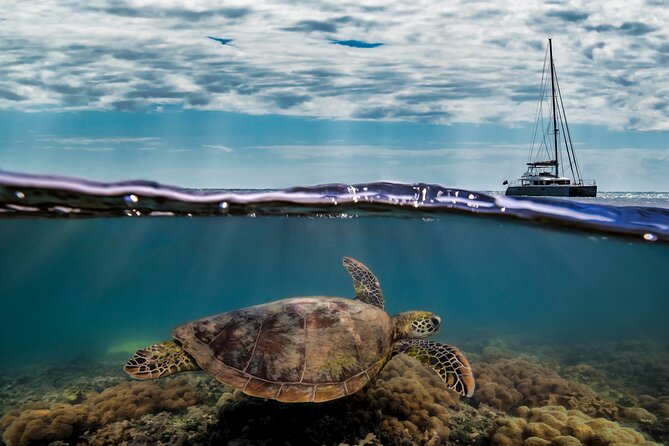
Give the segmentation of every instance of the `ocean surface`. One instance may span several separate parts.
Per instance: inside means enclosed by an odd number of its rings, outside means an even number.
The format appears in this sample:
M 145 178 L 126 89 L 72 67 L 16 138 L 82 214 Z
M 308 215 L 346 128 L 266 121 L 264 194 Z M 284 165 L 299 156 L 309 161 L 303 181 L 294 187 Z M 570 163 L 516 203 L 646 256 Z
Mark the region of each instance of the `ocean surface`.
M 423 184 L 330 185 L 279 191 L 191 191 L 145 182 L 107 184 L 73 179 L 0 173 L 0 315 L 0 427 L 4 444 L 229 444 L 669 444 L 669 193 L 601 193 L 598 198 L 573 200 L 514 198 Z M 344 256 L 356 258 L 373 270 L 381 285 L 390 315 L 409 310 L 429 310 L 441 316 L 443 326 L 433 340 L 458 346 L 469 359 L 478 384 L 474 398 L 457 398 L 430 370 L 415 362 L 394 358 L 374 382 L 354 396 L 321 405 L 284 404 L 252 398 L 233 392 L 203 372 L 192 372 L 153 382 L 133 382 L 121 369 L 134 350 L 169 338 L 172 328 L 193 319 L 293 296 L 356 296 L 351 280 L 341 263 Z M 574 426 L 589 426 L 587 436 Z

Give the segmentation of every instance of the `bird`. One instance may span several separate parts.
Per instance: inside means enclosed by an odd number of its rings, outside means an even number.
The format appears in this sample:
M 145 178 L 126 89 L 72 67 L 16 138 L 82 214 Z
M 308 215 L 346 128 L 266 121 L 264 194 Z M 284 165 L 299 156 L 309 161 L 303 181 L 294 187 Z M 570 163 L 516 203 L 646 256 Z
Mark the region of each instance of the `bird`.
M 235 39 L 227 39 L 210 36 L 207 36 L 207 38 L 217 42 L 223 45 L 227 45 L 231 43 Z
M 359 48 L 373 48 L 378 47 L 384 45 L 383 43 L 373 43 L 357 40 L 331 40 L 330 42 L 333 44 Z

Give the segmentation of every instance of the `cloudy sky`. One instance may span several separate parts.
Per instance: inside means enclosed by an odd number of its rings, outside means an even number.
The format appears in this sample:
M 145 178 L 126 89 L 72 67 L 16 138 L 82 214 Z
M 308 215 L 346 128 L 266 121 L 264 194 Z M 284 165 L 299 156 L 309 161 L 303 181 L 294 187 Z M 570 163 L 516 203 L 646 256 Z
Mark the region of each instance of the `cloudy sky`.
M 669 30 L 669 6 L 666 1 L 418 1 L 257 1 L 253 2 L 131 1 L 116 0 L 23 2 L 0 0 L 0 169 L 67 174 L 107 180 L 143 178 L 196 187 L 272 187 L 335 181 L 426 181 L 477 189 L 501 189 L 501 181 L 519 176 L 527 159 L 547 39 L 553 37 L 556 63 L 572 134 L 585 177 L 597 179 L 601 190 L 669 190 Z

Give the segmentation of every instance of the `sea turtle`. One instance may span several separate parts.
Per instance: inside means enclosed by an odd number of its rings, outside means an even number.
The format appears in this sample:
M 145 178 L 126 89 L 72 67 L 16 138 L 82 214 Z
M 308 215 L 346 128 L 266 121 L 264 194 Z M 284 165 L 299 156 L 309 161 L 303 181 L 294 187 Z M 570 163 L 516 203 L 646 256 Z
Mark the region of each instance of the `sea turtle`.
M 430 312 L 420 311 L 403 312 L 391 318 L 384 310 L 384 300 L 378 280 L 368 268 L 354 259 L 346 257 L 342 263 L 352 277 L 356 294 L 356 299 L 320 296 L 290 298 L 195 320 L 175 328 L 172 333 L 175 340 L 165 341 L 137 351 L 124 366 L 125 372 L 135 379 L 155 379 L 186 371 L 205 370 L 220 381 L 249 395 L 287 402 L 324 402 L 355 393 L 376 376 L 393 356 L 402 353 L 415 357 L 436 372 L 449 388 L 464 396 L 471 397 L 476 384 L 468 360 L 456 347 L 422 339 L 437 333 L 441 322 L 439 317 Z

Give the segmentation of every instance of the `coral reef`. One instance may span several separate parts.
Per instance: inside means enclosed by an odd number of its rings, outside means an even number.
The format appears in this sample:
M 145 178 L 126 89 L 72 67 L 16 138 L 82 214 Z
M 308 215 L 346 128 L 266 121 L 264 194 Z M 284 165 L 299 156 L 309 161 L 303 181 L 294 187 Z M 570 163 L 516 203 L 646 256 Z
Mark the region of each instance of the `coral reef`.
M 3 432 L 3 440 L 10 446 L 22 446 L 35 443 L 69 439 L 75 434 L 120 420 L 137 418 L 147 414 L 163 411 L 179 411 L 199 402 L 200 398 L 197 392 L 183 379 L 167 380 L 164 388 L 153 382 L 126 382 L 89 397 L 78 405 L 58 404 L 51 406 L 37 403 L 29 404 L 18 410 L 11 410 L 0 419 L 0 428 Z
M 80 403 L 88 396 L 119 384 L 127 380 L 118 366 L 118 361 L 108 360 L 103 362 L 83 357 L 79 357 L 69 361 L 40 367 L 20 368 L 5 371 L 0 382 L 0 416 L 9 410 L 31 402 L 50 405 L 58 403 Z
M 471 351 L 483 352 L 484 360 L 490 362 L 503 358 L 518 358 L 545 364 L 552 363 L 561 376 L 577 380 L 589 385 L 599 394 L 610 393 L 606 397 L 619 398 L 645 394 L 657 397 L 669 394 L 669 351 L 666 342 L 655 342 L 648 340 L 629 340 L 604 343 L 598 340 L 580 343 L 569 342 L 563 343 L 546 343 L 543 339 L 517 335 L 501 335 L 480 331 L 471 335 L 469 340 L 457 342 L 461 348 Z M 473 365 L 481 361 L 471 360 Z
M 413 358 L 400 356 L 393 359 L 372 384 L 350 397 L 319 404 L 285 404 L 248 397 L 238 392 L 228 394 L 221 398 L 219 414 L 220 423 L 213 434 L 213 443 L 235 442 L 239 444 L 334 444 L 342 442 L 349 444 L 380 444 L 387 445 L 444 444 L 449 437 L 449 406 L 457 406 L 459 398 L 456 393 L 449 391 L 434 373 L 427 370 Z
M 648 395 L 641 395 L 638 399 L 638 404 L 642 407 L 654 413 L 660 417 L 667 419 L 669 419 L 669 396 L 665 396 L 655 397 Z
M 562 378 L 554 371 L 545 366 L 527 360 L 515 358 L 502 358 L 491 361 L 486 361 L 475 365 L 474 369 L 477 380 L 477 388 L 474 395 L 474 402 L 485 403 L 496 409 L 507 412 L 521 404 L 531 406 L 554 405 L 560 405 L 570 409 L 577 409 L 591 415 L 615 418 L 618 412 L 618 407 L 611 402 L 597 397 L 587 385 Z
M 498 419 L 490 441 L 493 446 L 525 445 L 530 446 L 575 446 L 584 445 L 589 446 L 628 445 L 661 446 L 648 440 L 640 432 L 603 418 L 593 418 L 578 410 L 568 410 L 562 406 L 548 406 L 533 408 L 522 406 L 517 409 L 517 417 L 504 417 Z
M 8 446 L 25 445 L 58 441 L 77 442 L 94 445 L 117 444 L 229 444 L 336 444 L 431 445 L 446 444 L 450 432 L 449 423 L 452 416 L 467 425 L 467 429 L 457 435 L 463 444 L 475 444 L 484 440 L 496 414 L 490 411 L 481 416 L 475 408 L 460 404 L 458 395 L 447 389 L 438 377 L 413 358 L 400 356 L 393 359 L 372 384 L 350 397 L 319 404 L 286 404 L 249 397 L 218 384 L 206 374 L 190 374 L 185 377 L 156 382 L 127 382 L 88 396 L 80 403 L 30 404 L 9 412 L 0 420 L 3 437 Z M 205 400 L 204 395 L 221 395 L 216 408 L 212 399 Z M 79 397 L 69 386 L 62 391 Z
M 477 340 L 480 354 L 467 351 L 477 377 L 477 389 L 472 401 L 459 402 L 459 396 L 445 388 L 439 377 L 411 357 L 396 356 L 370 385 L 349 397 L 322 404 L 286 404 L 249 397 L 222 385 L 207 373 L 191 373 L 153 382 L 129 382 L 118 368 L 120 359 L 108 357 L 105 362 L 80 358 L 74 362 L 0 373 L 0 433 L 4 439 L 0 446 L 47 444 L 54 446 L 70 444 L 99 446 L 112 444 L 135 445 L 158 444 L 207 445 L 211 444 L 262 445 L 334 444 L 349 445 L 509 445 L 555 445 L 560 446 L 669 443 L 669 386 L 665 353 L 648 353 L 653 345 L 634 343 L 610 344 L 598 351 L 581 345 L 571 350 L 559 345 L 528 344 L 519 339 L 496 338 L 489 342 Z M 647 352 L 626 371 L 617 353 L 626 361 L 633 362 L 633 352 Z
M 658 397 L 664 395 L 669 395 L 669 349 L 664 345 L 648 341 L 620 341 L 614 343 L 604 344 L 575 346 L 567 352 L 561 360 L 566 364 L 590 364 L 605 373 L 609 382 L 621 389 L 628 389 L 637 394 L 646 394 Z
M 119 421 L 105 425 L 94 431 L 84 433 L 81 437 L 84 443 L 93 446 L 121 445 L 184 444 L 194 445 L 201 444 L 210 444 L 209 439 L 210 435 L 209 431 L 216 423 L 216 416 L 214 408 L 210 406 L 199 406 L 191 406 L 184 414 L 178 414 L 163 412 L 150 416 L 144 416 L 140 418 Z

